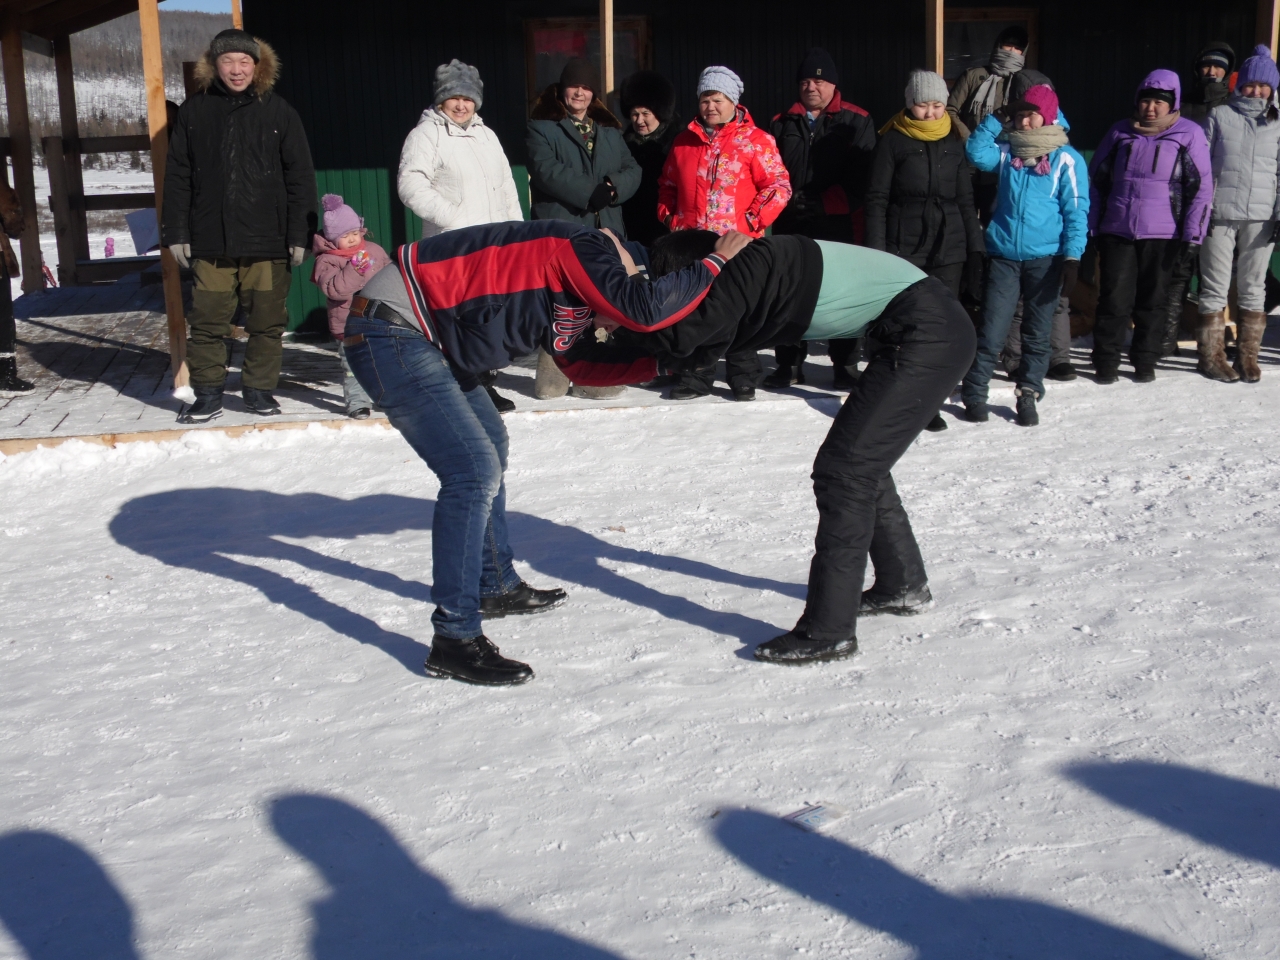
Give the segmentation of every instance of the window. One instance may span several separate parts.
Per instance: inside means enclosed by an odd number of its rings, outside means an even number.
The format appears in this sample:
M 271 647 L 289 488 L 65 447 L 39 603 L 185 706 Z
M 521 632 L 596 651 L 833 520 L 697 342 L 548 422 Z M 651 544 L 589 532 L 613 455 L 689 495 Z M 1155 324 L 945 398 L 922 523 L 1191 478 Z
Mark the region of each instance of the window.
M 595 17 L 543 19 L 525 21 L 527 87 L 528 101 L 532 104 L 548 85 L 557 82 L 565 64 L 574 57 L 585 59 L 598 66 L 600 59 L 599 22 Z M 621 17 L 614 20 L 614 85 L 616 89 L 626 77 L 638 70 L 650 68 L 649 26 L 647 17 Z
M 1026 66 L 1033 67 L 1037 66 L 1038 32 L 1038 10 L 1032 8 L 998 7 L 956 8 L 947 7 L 944 12 L 944 76 L 950 83 L 971 67 L 985 65 L 989 58 L 996 38 L 1007 27 L 1021 25 L 1027 30 L 1029 41 Z

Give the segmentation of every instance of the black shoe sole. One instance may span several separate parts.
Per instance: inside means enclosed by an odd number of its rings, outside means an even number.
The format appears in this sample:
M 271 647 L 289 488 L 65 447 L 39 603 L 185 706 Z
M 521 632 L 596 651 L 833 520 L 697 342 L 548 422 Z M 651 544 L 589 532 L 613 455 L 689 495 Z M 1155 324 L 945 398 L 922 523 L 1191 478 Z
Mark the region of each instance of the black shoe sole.
M 511 686 L 523 684 L 534 678 L 534 673 L 508 680 L 495 680 L 489 681 L 473 679 L 451 672 L 444 668 L 432 665 L 428 662 L 424 666 L 426 675 L 434 679 L 451 679 L 477 686 Z
M 538 614 L 551 610 L 563 604 L 568 599 L 568 595 L 541 606 L 523 609 L 492 612 L 481 611 L 481 617 L 485 620 L 498 619 L 510 616 L 514 616 Z
M 816 663 L 837 661 L 851 658 L 859 652 L 856 646 L 850 650 L 842 652 L 833 652 L 802 658 L 773 658 L 759 655 L 759 648 L 753 652 L 753 658 L 760 662 L 783 665 L 801 666 Z
M 280 408 L 276 408 L 268 410 L 264 410 L 251 408 L 246 408 L 246 411 L 253 414 L 264 417 L 280 415 L 282 412 Z
M 859 609 L 859 618 L 884 614 L 891 614 L 897 616 L 915 616 L 928 610 L 933 606 L 932 602 L 927 604 L 912 606 L 897 606 L 879 607 L 872 609 Z
M 223 415 L 223 411 L 219 410 L 211 415 L 197 419 L 193 418 L 188 414 L 180 414 L 176 422 L 190 425 L 195 425 L 207 423 L 219 418 Z

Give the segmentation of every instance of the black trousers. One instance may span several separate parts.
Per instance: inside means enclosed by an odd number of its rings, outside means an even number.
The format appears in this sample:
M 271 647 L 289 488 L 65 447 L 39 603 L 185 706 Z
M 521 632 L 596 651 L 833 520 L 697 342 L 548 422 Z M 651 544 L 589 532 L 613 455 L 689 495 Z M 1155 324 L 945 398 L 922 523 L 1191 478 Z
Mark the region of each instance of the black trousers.
M 4 286 L 0 293 L 0 354 L 8 354 L 15 352 L 16 342 L 16 324 L 13 308 L 10 280 L 8 273 L 7 266 L 0 260 L 0 282 Z
M 732 390 L 747 386 L 756 387 L 763 369 L 756 350 L 731 352 L 725 355 L 726 380 Z M 679 370 L 676 375 L 680 384 L 691 388 L 704 395 L 710 394 L 715 376 L 715 367 L 705 370 Z
M 1100 282 L 1092 358 L 1095 370 L 1116 370 L 1120 364 L 1125 335 L 1132 318 L 1133 334 L 1128 358 L 1135 368 L 1154 368 L 1161 354 L 1161 346 L 1168 309 L 1167 292 L 1173 270 L 1180 253 L 1180 242 L 1167 239 L 1131 240 L 1113 235 L 1103 234 L 1096 238 Z
M 861 338 L 837 338 L 828 340 L 828 351 L 833 368 L 855 366 L 861 358 Z M 797 367 L 808 357 L 808 341 L 801 341 L 794 344 L 780 344 L 774 347 L 775 357 L 779 366 Z
M 932 418 L 973 362 L 977 337 L 967 311 L 941 281 L 927 277 L 896 297 L 867 332 L 880 346 L 838 413 L 816 459 L 812 474 L 819 515 L 804 620 L 809 637 L 822 640 L 844 640 L 854 635 L 868 555 L 875 567 L 877 589 L 888 592 L 927 582 L 920 552 L 889 471 Z

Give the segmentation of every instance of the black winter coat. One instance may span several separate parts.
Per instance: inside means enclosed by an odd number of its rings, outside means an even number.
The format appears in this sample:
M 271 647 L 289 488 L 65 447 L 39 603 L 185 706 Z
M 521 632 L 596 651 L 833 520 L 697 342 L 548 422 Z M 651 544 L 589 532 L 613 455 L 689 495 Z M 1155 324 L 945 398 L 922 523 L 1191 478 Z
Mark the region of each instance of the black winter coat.
M 965 145 L 955 128 L 945 139 L 929 142 L 916 140 L 893 128 L 879 142 L 873 159 L 865 206 L 867 246 L 897 255 L 924 269 L 964 262 L 969 252 L 983 252 L 985 245 L 973 197 L 972 170 L 965 156 Z
M 877 143 L 873 120 L 863 109 L 843 100 L 838 91 L 810 130 L 805 109 L 799 102 L 772 120 L 769 131 L 775 139 L 791 180 L 793 194 L 777 225 L 780 231 L 801 233 L 803 221 L 830 215 L 847 215 L 863 205 L 871 157 Z
M 659 191 L 658 182 L 673 141 L 684 127 L 675 121 L 667 121 L 662 128 L 647 138 L 642 138 L 633 130 L 628 130 L 623 137 L 631 154 L 641 170 L 640 184 L 635 194 L 622 205 L 627 238 L 647 245 L 670 231 L 657 219 L 657 212 Z
M 276 76 L 276 58 L 268 45 L 262 44 L 262 56 L 249 90 L 234 95 L 217 78 L 212 64 L 206 60 L 197 65 L 197 79 L 205 83 L 204 91 L 189 97 L 181 106 L 171 134 L 164 185 L 162 243 L 167 246 L 189 242 L 193 257 L 286 259 L 290 247 L 308 247 L 317 222 L 316 178 L 307 139 L 298 113 L 272 90 Z

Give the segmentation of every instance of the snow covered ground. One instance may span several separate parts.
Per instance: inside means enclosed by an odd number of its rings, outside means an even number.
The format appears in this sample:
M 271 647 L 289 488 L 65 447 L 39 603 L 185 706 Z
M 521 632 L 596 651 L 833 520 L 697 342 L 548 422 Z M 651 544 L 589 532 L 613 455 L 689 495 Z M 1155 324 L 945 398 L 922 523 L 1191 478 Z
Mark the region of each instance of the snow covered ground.
M 896 471 L 931 571 L 936 608 L 914 619 L 864 619 L 857 659 L 809 669 L 758 665 L 749 652 L 799 615 L 815 519 L 807 474 L 836 400 L 513 414 L 509 504 L 521 572 L 537 585 L 565 584 L 571 600 L 549 615 L 492 622 L 489 636 L 538 672 L 530 685 L 498 691 L 425 678 L 433 477 L 394 432 L 375 429 L 320 430 L 101 448 L 70 444 L 1 461 L 0 719 L 0 956 L 150 958 L 598 957 L 1101 958 L 1280 956 L 1280 757 L 1276 627 L 1280 474 L 1274 432 L 1280 375 L 1273 353 L 1258 386 L 1213 384 L 1187 373 L 1163 373 L 1155 384 L 1052 386 L 1038 430 L 1014 427 L 1008 388 L 994 398 L 1007 416 L 922 437 Z M 849 815 L 813 836 L 777 820 L 812 800 L 840 805 Z

